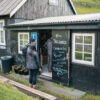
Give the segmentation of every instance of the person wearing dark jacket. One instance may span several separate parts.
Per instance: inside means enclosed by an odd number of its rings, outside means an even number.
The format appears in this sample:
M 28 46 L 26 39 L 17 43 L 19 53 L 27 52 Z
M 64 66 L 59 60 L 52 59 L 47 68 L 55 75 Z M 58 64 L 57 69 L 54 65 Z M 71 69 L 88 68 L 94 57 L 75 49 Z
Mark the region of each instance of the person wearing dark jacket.
M 44 46 L 46 49 L 47 47 L 48 56 L 49 60 L 48 65 L 48 71 L 51 72 L 52 70 L 52 44 L 53 40 L 52 42 L 52 37 L 49 39 L 48 39 Z
M 25 45 L 22 49 L 23 62 L 25 64 L 23 64 L 26 69 L 26 62 L 27 58 L 26 60 L 27 56 L 27 49 L 30 44 Z
M 33 88 L 38 88 L 37 81 L 37 75 L 39 70 L 41 73 L 42 70 L 40 66 L 39 58 L 38 54 L 36 50 L 35 41 L 36 40 L 32 39 L 30 41 L 30 45 L 28 46 L 27 53 L 27 57 L 26 68 L 29 69 L 29 79 L 30 87 Z

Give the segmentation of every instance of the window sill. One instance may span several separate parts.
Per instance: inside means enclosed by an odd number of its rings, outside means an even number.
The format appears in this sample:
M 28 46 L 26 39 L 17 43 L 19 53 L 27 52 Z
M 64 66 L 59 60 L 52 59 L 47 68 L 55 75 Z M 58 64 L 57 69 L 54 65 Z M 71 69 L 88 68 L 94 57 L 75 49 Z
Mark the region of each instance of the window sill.
M 0 45 L 0 49 L 6 49 L 6 46 L 4 45 Z
M 74 61 L 71 63 L 74 64 L 81 66 L 84 65 L 85 66 L 92 67 L 96 66 L 93 64 L 85 63 L 81 63 Z
M 18 54 L 22 54 L 22 51 L 19 51 Z

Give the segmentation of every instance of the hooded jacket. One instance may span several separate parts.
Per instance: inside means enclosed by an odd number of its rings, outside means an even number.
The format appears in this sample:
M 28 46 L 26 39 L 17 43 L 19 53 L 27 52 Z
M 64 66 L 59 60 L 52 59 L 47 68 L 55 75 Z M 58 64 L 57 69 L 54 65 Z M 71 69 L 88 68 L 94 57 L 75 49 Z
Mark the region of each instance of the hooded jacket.
M 27 59 L 26 68 L 29 69 L 39 69 L 40 68 L 39 57 L 37 51 L 33 49 L 35 46 L 36 45 L 30 45 L 29 47 L 28 45 L 27 54 Z

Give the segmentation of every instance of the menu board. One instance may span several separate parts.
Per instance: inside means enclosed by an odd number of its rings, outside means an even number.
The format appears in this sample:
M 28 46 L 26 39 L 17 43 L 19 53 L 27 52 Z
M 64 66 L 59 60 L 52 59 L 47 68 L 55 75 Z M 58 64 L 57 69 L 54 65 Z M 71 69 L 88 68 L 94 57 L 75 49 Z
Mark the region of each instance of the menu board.
M 52 35 L 53 37 L 53 48 L 52 46 L 53 54 L 52 63 L 53 75 L 53 79 L 58 80 L 56 81 L 60 81 L 67 82 L 68 78 L 68 70 L 67 63 L 67 59 L 66 55 L 67 57 L 68 47 L 68 36 L 66 31 L 54 31 Z

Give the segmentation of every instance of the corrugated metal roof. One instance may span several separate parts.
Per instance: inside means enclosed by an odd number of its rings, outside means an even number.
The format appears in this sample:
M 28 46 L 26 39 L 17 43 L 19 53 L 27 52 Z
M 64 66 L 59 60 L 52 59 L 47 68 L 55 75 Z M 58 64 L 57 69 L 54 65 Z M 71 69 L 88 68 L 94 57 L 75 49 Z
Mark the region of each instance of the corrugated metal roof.
M 0 16 L 7 15 L 9 15 L 20 3 L 24 0 L 0 0 Z
M 45 25 L 50 24 L 62 24 L 67 23 L 65 24 L 77 23 L 88 22 L 86 23 L 91 22 L 95 22 L 100 21 L 100 13 L 95 13 L 97 14 L 90 14 L 76 15 L 66 16 L 52 17 L 45 18 L 39 19 L 28 21 L 23 22 L 19 23 L 13 24 L 14 26 L 27 25 L 41 25 L 44 24 L 42 25 L 47 24 Z

